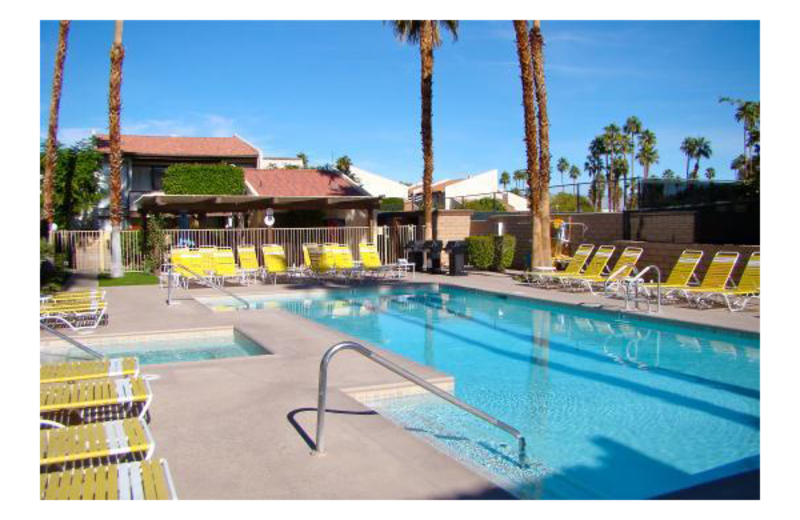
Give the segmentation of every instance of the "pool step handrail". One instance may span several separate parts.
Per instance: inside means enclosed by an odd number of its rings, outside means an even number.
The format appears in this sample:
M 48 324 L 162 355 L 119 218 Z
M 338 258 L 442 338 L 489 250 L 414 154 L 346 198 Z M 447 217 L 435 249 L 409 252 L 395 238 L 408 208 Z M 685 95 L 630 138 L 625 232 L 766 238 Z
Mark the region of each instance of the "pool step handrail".
M 66 320 L 58 316 L 48 316 L 40 318 L 40 328 L 54 335 L 78 348 L 83 351 L 98 359 L 105 359 L 106 357 L 101 353 L 91 348 L 79 341 L 46 324 L 43 320 L 48 319 L 59 319 L 62 321 L 66 322 Z
M 522 467 L 528 467 L 526 451 L 526 439 L 517 429 L 462 401 L 454 396 L 419 377 L 361 344 L 355 342 L 345 341 L 332 346 L 326 351 L 321 360 L 320 367 L 318 394 L 317 423 L 316 436 L 314 454 L 324 454 L 324 432 L 327 396 L 327 377 L 328 367 L 334 355 L 343 350 L 352 350 L 398 375 L 467 412 L 499 428 L 517 439 L 519 451 L 519 462 Z
M 231 297 L 244 304 L 246 309 L 250 309 L 250 302 L 219 285 L 215 284 L 188 267 L 184 264 L 177 264 L 169 263 L 167 276 L 168 282 L 167 304 L 171 305 L 171 296 L 173 281 L 173 268 L 178 267 L 187 272 L 198 282 L 206 286 L 221 292 L 226 295 Z
M 644 300 L 647 305 L 647 313 L 652 312 L 652 302 L 646 295 L 642 298 L 639 297 L 639 282 L 643 281 L 643 276 L 648 272 L 652 270 L 656 272 L 657 297 L 656 302 L 656 313 L 661 312 L 661 272 L 658 266 L 654 265 L 649 265 L 632 278 L 626 281 L 624 294 L 625 296 L 625 310 L 630 310 L 629 304 L 633 302 L 634 310 L 638 310 L 638 302 Z M 634 293 L 631 295 L 631 289 Z

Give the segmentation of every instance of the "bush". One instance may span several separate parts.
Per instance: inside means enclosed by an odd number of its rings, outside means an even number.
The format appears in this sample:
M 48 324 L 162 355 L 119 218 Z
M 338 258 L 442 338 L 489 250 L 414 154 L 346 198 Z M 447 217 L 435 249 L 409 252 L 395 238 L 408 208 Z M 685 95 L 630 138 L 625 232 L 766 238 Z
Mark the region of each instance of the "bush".
M 244 174 L 242 168 L 222 163 L 220 164 L 173 164 L 166 169 L 163 182 L 164 194 L 175 195 L 241 195 L 245 193 Z
M 489 197 L 468 201 L 463 204 L 463 208 L 483 212 L 493 212 L 506 211 L 506 208 L 502 201 Z
M 501 236 L 493 235 L 491 236 L 475 236 L 466 238 L 467 246 L 467 262 L 472 266 L 478 269 L 502 272 L 510 266 L 513 260 L 515 251 L 516 239 L 513 235 L 505 235 Z
M 473 236 L 465 238 L 467 245 L 467 263 L 478 269 L 485 270 L 492 268 L 494 258 L 494 244 L 492 236 Z
M 381 200 L 380 209 L 383 211 L 403 211 L 404 207 L 404 199 L 397 197 L 390 197 Z

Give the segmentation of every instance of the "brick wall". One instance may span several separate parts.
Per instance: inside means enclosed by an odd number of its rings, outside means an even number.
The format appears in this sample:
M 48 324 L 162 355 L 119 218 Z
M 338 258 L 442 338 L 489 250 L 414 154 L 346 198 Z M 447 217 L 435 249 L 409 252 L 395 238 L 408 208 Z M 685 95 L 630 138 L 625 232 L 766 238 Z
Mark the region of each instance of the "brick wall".
M 434 212 L 434 237 L 446 246 L 449 241 L 456 240 L 463 240 L 470 235 L 471 227 L 472 210 L 438 210 Z M 446 252 L 443 252 L 442 257 L 443 264 L 448 264 L 448 256 Z
M 530 218 L 528 212 L 514 215 L 506 215 L 492 216 L 486 221 L 473 221 L 470 231 L 471 236 L 497 234 L 499 221 L 503 223 L 503 233 L 514 235 L 517 241 L 514 260 L 512 264 L 513 268 L 524 268 L 531 251 L 531 235 Z M 583 213 L 581 214 L 554 214 L 550 217 L 566 219 L 571 216 L 573 222 L 580 222 L 586 224 L 587 230 L 581 242 L 593 243 L 598 242 L 608 243 L 622 239 L 622 213 Z M 577 234 L 576 240 L 581 236 Z
M 652 242 L 690 244 L 695 241 L 695 213 L 691 211 L 679 212 L 633 213 L 630 218 L 630 239 Z

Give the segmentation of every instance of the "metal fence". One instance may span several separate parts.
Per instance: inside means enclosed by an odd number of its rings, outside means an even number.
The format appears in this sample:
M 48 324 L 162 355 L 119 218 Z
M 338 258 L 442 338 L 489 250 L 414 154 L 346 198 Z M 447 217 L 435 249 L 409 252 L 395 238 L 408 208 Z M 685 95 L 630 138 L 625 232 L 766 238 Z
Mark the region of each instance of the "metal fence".
M 298 265 L 302 263 L 302 243 L 336 243 L 349 245 L 355 259 L 359 258 L 358 244 L 362 242 L 376 242 L 383 263 L 392 263 L 403 257 L 405 244 L 417 238 L 417 225 L 399 226 L 376 226 L 372 232 L 368 226 L 358 227 L 281 228 L 212 229 L 164 230 L 166 249 L 179 246 L 194 247 L 206 246 L 229 247 L 235 251 L 238 245 L 254 245 L 260 258 L 260 246 L 266 244 L 279 244 L 284 246 L 289 265 Z M 68 266 L 76 271 L 91 272 L 109 272 L 111 263 L 111 248 L 110 231 L 77 231 L 65 230 L 54 233 L 54 243 L 56 253 L 65 255 Z M 126 271 L 144 271 L 146 267 L 146 253 L 142 247 L 142 236 L 140 230 L 125 230 L 121 232 L 122 265 Z

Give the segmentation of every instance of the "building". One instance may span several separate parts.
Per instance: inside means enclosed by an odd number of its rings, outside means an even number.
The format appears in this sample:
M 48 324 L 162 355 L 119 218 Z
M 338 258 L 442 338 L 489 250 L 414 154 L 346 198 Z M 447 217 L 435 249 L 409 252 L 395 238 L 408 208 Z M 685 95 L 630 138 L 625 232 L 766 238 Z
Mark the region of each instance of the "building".
M 388 178 L 379 175 L 356 166 L 351 166 L 350 171 L 357 179 L 361 187 L 373 196 L 380 196 L 386 198 L 399 198 L 405 201 L 408 197 L 408 186 Z
M 282 157 L 265 157 L 261 156 L 259 160 L 258 169 L 279 169 L 289 167 L 303 168 L 303 163 L 302 159 L 296 157 L 292 158 Z
M 487 198 L 501 201 L 509 211 L 527 211 L 527 199 L 509 192 L 503 192 L 498 189 L 498 170 L 494 169 L 461 178 L 441 180 L 432 184 L 434 207 L 448 209 L 461 209 L 466 202 Z M 408 210 L 421 205 L 423 198 L 423 186 L 421 182 L 407 188 L 408 194 L 406 208 Z
M 161 191 L 164 173 L 171 164 L 182 163 L 216 163 L 223 162 L 245 168 L 257 168 L 262 152 L 238 136 L 226 137 L 184 137 L 162 136 L 121 135 L 122 161 L 122 202 L 124 210 L 125 220 L 129 224 L 140 216 L 136 202 L 144 194 Z M 110 175 L 109 164 L 110 146 L 107 135 L 97 135 L 97 150 L 104 155 L 101 176 L 101 184 L 107 189 Z M 95 216 L 100 226 L 106 225 L 109 217 L 109 198 L 105 197 L 98 205 Z

